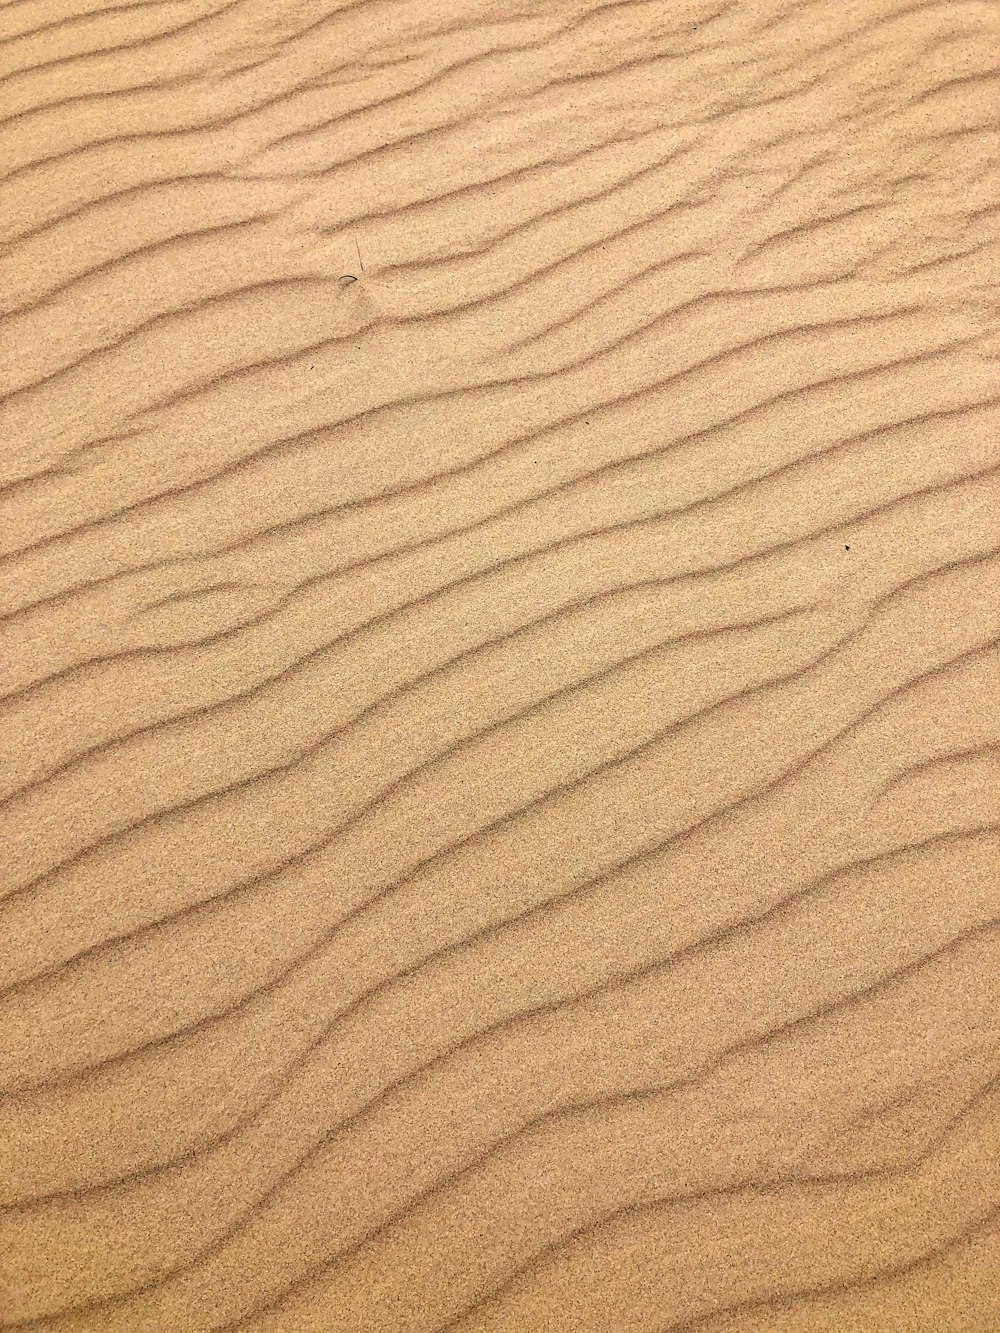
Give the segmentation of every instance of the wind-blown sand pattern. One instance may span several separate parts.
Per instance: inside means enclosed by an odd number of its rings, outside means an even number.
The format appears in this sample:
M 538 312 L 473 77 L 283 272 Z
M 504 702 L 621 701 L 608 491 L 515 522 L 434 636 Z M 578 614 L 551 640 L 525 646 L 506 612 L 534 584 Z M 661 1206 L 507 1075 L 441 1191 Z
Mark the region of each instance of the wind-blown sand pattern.
M 1000 9 L 995 0 L 115 0 L 7 0 L 0 11 L 1 464 L 0 1328 L 83 1333 L 997 1333 L 1000 1314 Z

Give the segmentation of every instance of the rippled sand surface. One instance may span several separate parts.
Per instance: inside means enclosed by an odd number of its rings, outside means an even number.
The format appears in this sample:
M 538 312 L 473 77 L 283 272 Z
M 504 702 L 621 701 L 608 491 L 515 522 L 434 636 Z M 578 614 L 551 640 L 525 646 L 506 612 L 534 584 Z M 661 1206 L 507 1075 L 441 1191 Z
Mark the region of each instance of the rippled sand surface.
M 0 28 L 0 1328 L 81 1333 L 998 1333 L 1000 1301 L 1000 5 L 978 0 L 5 0 Z

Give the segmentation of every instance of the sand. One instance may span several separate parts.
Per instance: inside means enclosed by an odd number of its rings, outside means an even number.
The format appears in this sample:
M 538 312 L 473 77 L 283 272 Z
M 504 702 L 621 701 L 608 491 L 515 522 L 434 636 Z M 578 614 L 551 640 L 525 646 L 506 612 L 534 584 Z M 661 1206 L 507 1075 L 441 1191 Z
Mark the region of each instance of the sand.
M 72 1333 L 993 1333 L 1000 1328 L 1000 296 L 1000 8 L 988 0 L 6 0 L 0 17 L 0 1327 Z

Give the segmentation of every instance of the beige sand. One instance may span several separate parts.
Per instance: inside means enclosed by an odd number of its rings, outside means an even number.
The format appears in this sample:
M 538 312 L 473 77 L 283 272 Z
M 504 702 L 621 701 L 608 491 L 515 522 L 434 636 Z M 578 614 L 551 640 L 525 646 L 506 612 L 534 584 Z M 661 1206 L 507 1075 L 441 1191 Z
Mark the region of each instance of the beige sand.
M 0 1325 L 64 1333 L 996 1333 L 1000 1328 L 1000 651 L 1000 6 L 986 0 L 7 0 L 0 11 L 2 805 L 0 809 Z

